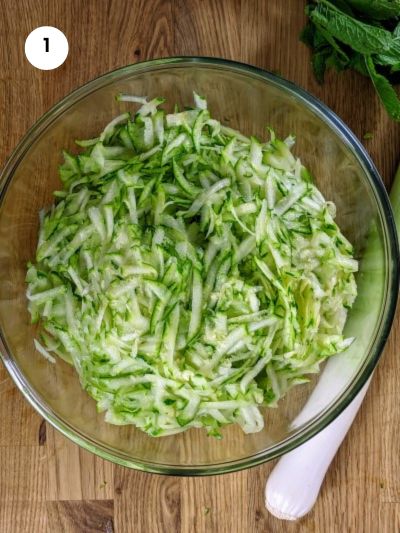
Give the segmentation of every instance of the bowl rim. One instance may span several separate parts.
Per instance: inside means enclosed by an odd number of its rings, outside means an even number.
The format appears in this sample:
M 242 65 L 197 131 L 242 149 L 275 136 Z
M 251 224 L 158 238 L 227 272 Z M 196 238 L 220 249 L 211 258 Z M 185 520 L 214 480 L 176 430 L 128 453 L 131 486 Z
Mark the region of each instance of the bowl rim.
M 304 443 L 326 427 L 347 407 L 364 385 L 372 373 L 381 355 L 392 325 L 397 301 L 399 282 L 399 249 L 393 213 L 387 192 L 380 175 L 365 148 L 346 124 L 327 106 L 314 96 L 294 83 L 268 71 L 252 65 L 220 58 L 203 56 L 178 56 L 150 60 L 132 64 L 112 70 L 93 79 L 69 93 L 56 103 L 35 122 L 15 147 L 5 164 L 0 175 L 0 206 L 17 167 L 30 147 L 53 121 L 72 105 L 95 90 L 127 75 L 166 68 L 189 67 L 196 66 L 232 70 L 270 83 L 293 95 L 330 126 L 333 130 L 351 150 L 366 173 L 372 191 L 377 201 L 385 230 L 384 236 L 385 240 L 388 266 L 386 278 L 386 295 L 382 315 L 376 335 L 368 354 L 367 364 L 360 369 L 340 397 L 327 408 L 293 434 L 271 447 L 249 456 L 229 461 L 212 464 L 180 465 L 170 465 L 134 459 L 125 453 L 102 444 L 83 434 L 52 411 L 31 387 L 11 354 L 2 331 L 0 331 L 0 357 L 14 382 L 26 399 L 43 418 L 64 435 L 77 444 L 103 458 L 120 465 L 152 473 L 192 476 L 221 474 L 245 469 L 279 457 Z

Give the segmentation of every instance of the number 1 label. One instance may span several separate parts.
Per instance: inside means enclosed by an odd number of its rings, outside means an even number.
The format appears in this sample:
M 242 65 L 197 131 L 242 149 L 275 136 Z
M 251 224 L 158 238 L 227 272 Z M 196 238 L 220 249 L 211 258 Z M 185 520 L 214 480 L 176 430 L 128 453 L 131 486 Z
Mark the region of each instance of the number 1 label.
M 28 61 L 35 67 L 42 70 L 51 70 L 56 68 L 63 64 L 68 55 L 69 48 L 66 36 L 57 28 L 49 26 L 43 26 L 35 29 L 29 34 L 25 42 L 25 54 Z

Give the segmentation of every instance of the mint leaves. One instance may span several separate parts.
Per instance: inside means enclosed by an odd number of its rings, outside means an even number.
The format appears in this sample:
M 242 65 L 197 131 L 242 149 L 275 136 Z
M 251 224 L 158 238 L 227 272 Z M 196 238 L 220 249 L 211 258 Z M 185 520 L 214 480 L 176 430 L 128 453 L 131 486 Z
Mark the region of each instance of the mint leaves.
M 341 2 L 346 4 L 360 14 L 375 20 L 385 20 L 398 17 L 400 10 L 400 0 L 349 0 Z M 333 2 L 337 5 L 338 5 L 338 2 Z
M 399 98 L 387 78 L 377 72 L 373 61 L 371 57 L 368 55 L 365 59 L 367 69 L 378 95 L 390 116 L 396 121 L 400 121 L 400 107 Z
M 312 65 L 317 80 L 322 83 L 327 68 L 334 68 L 338 71 L 353 69 L 366 76 L 370 77 L 381 101 L 389 115 L 396 121 L 400 121 L 400 101 L 392 85 L 396 81 L 395 74 L 400 71 L 400 0 L 333 0 L 329 2 L 325 0 L 312 0 L 305 9 L 310 20 L 299 38 L 313 49 Z

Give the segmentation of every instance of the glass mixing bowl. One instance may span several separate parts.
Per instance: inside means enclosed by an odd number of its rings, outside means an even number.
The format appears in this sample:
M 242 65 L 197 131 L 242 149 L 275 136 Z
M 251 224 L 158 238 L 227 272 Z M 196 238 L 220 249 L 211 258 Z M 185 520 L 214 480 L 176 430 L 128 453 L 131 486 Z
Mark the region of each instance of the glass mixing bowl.
M 275 458 L 301 444 L 322 429 L 340 413 L 365 383 L 376 364 L 391 326 L 398 289 L 398 249 L 390 204 L 380 177 L 363 147 L 341 120 L 316 99 L 294 85 L 267 72 L 245 65 L 216 59 L 196 58 L 172 58 L 135 64 L 107 74 L 79 88 L 56 105 L 35 124 L 16 148 L 1 175 L 0 220 L 0 306 L 1 350 L 4 363 L 16 384 L 33 407 L 50 423 L 77 444 L 107 459 L 126 466 L 153 472 L 189 475 L 201 475 L 234 471 Z M 60 187 L 58 172 L 62 148 L 76 150 L 73 139 L 93 137 L 117 114 L 133 107 L 115 102 L 115 95 L 120 92 L 151 97 L 166 96 L 168 105 L 192 103 L 192 90 L 207 96 L 211 112 L 225 124 L 249 134 L 265 137 L 265 125 L 271 125 L 281 137 L 293 133 L 296 137 L 295 153 L 312 172 L 321 191 L 337 205 L 337 220 L 345 234 L 355 246 L 357 258 L 361 260 L 358 278 L 359 296 L 347 322 L 346 334 L 357 338 L 351 349 L 328 362 L 322 378 L 316 377 L 310 384 L 293 388 L 275 409 L 265 410 L 265 429 L 257 434 L 246 435 L 235 425 L 224 429 L 222 441 L 206 436 L 206 431 L 193 429 L 177 436 L 152 438 L 130 426 L 120 427 L 105 424 L 102 414 L 96 412 L 95 403 L 81 388 L 75 370 L 59 359 L 53 366 L 34 350 L 33 341 L 36 331 L 27 312 L 24 281 L 27 261 L 33 258 L 37 241 L 40 208 L 52 204 L 54 190 Z

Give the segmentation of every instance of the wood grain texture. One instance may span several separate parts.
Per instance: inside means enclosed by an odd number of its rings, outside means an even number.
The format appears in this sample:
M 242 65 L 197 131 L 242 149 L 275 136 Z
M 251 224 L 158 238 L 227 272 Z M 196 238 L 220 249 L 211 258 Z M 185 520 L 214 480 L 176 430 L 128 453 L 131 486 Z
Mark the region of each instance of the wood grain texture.
M 91 501 L 83 500 L 81 501 L 65 501 L 47 502 L 46 507 L 47 512 L 46 521 L 47 530 L 50 531 L 68 533 L 96 533 L 100 532 L 109 533 L 114 533 L 114 504 L 113 500 L 97 500 Z
M 240 473 L 201 479 L 185 479 L 144 474 L 112 465 L 81 450 L 42 422 L 16 389 L 4 369 L 0 367 L 0 533 L 87 533 L 91 532 L 118 533 L 198 532 L 227 533 L 257 532 L 286 533 L 333 532 L 392 533 L 400 530 L 400 412 L 398 405 L 400 322 L 398 317 L 370 389 L 357 419 L 333 463 L 314 511 L 296 525 L 278 521 L 265 512 L 263 497 L 265 481 L 274 464 L 268 464 Z M 98 0 L 22 0 L 12 3 L 0 0 L 0 132 L 0 165 L 5 162 L 10 152 L 29 126 L 55 102 L 83 83 L 109 70 L 144 59 L 182 54 L 220 56 L 246 62 L 275 71 L 305 88 L 325 102 L 362 138 L 364 133 L 373 131 L 373 138 L 364 142 L 388 187 L 399 162 L 400 127 L 389 121 L 378 102 L 371 85 L 355 73 L 330 73 L 323 87 L 315 82 L 310 67 L 308 50 L 297 39 L 305 19 L 301 0 Z M 54 71 L 44 72 L 34 69 L 24 58 L 24 41 L 30 31 L 40 25 L 55 25 L 68 35 L 70 54 L 64 65 Z

